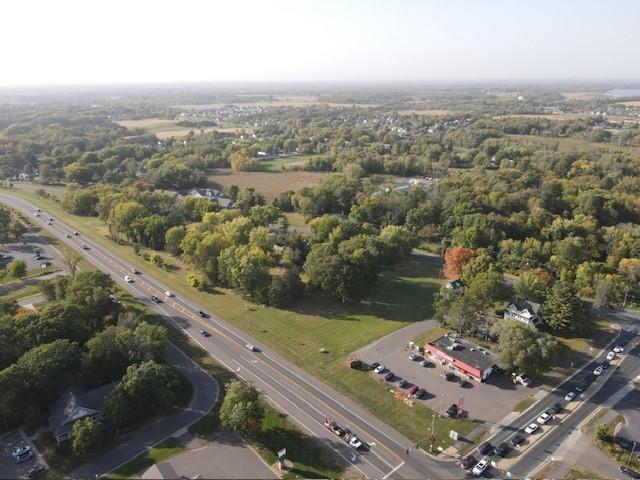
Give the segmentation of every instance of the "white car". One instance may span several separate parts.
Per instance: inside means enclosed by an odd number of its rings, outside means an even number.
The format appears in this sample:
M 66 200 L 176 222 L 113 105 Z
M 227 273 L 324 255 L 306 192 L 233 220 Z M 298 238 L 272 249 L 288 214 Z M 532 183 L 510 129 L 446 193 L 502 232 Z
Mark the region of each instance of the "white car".
M 78 236 L 79 234 L 79 232 L 75 231 L 73 233 L 74 236 Z
M 378 374 L 383 372 L 385 370 L 385 366 L 381 364 L 374 369 L 374 373 Z
M 564 398 L 565 401 L 569 402 L 575 399 L 576 395 L 576 393 L 572 391 L 566 394 Z
M 129 276 L 128 275 L 124 277 L 124 280 L 128 283 L 132 283 L 133 281 L 133 279 Z
M 543 425 L 547 423 L 552 419 L 552 415 L 549 413 L 545 411 L 538 417 L 536 421 L 537 421 L 538 424 Z
M 167 297 L 172 297 L 174 296 L 173 293 L 167 290 L 167 291 L 164 292 L 164 295 Z
M 247 345 L 246 343 L 246 348 L 250 350 L 251 351 L 255 351 L 253 352 L 257 351 L 257 348 L 252 344 L 248 343 Z
M 607 354 L 606 358 L 608 361 L 612 361 L 615 357 L 615 352 L 611 351 Z
M 539 429 L 539 425 L 536 423 L 531 423 L 523 430 L 528 434 L 532 434 L 534 433 Z
M 36 211 L 33 215 L 36 217 L 39 217 L 40 215 L 40 213 Z
M 618 353 L 624 352 L 622 351 L 624 350 L 622 346 L 621 346 L 618 345 L 614 347 L 613 352 Z
M 489 464 L 488 458 L 486 456 L 482 459 L 473 467 L 472 472 L 474 475 L 479 476 L 483 474 L 483 473 L 487 468 Z
M 594 375 L 599 376 L 603 373 L 603 368 L 600 366 L 598 366 L 593 372 Z
M 349 441 L 349 444 L 356 449 L 358 449 L 362 446 L 362 442 L 360 440 L 357 436 L 353 436 Z

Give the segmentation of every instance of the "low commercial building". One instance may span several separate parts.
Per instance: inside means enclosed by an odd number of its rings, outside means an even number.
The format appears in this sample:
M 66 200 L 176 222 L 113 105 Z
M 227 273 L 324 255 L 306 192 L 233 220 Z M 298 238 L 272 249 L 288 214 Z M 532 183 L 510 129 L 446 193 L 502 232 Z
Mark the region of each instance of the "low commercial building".
M 448 366 L 459 373 L 465 375 L 469 378 L 484 382 L 494 372 L 497 367 L 497 358 L 492 354 L 483 348 L 461 339 L 452 335 L 446 335 L 424 345 L 425 351 L 432 356 L 434 360 Z

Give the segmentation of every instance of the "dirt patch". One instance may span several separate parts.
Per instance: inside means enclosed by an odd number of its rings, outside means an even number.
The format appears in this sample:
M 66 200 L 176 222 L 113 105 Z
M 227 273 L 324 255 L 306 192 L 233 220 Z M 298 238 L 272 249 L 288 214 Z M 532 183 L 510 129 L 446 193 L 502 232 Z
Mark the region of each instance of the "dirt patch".
M 322 172 L 289 171 L 285 172 L 239 172 L 228 169 L 217 169 L 209 177 L 209 183 L 218 188 L 232 185 L 236 185 L 241 188 L 253 187 L 259 192 L 263 194 L 269 201 L 281 193 L 288 190 L 297 190 L 305 186 L 312 186 L 317 184 L 329 174 Z

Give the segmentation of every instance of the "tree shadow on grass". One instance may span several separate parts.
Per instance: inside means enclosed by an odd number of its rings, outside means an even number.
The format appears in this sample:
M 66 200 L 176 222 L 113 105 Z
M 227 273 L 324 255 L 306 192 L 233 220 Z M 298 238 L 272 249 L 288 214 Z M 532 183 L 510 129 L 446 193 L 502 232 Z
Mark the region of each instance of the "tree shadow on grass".
M 290 471 L 297 474 L 303 478 L 323 478 L 326 474 L 327 468 L 334 470 L 342 470 L 343 467 L 339 466 L 337 459 L 332 456 L 319 444 L 318 440 L 306 435 L 295 429 L 288 429 L 276 426 L 265 429 L 258 434 L 255 440 L 266 451 L 274 453 L 283 448 L 287 448 L 287 459 L 294 462 L 294 467 Z

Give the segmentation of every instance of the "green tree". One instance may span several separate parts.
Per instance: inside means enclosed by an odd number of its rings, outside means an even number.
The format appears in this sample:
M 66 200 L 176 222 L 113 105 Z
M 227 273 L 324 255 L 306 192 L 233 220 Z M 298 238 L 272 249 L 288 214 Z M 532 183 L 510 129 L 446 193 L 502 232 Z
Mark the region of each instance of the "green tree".
M 178 399 L 178 394 L 183 385 L 177 374 L 171 367 L 151 361 L 129 366 L 121 381 L 110 395 L 105 399 L 103 408 L 106 416 L 113 421 L 116 426 L 123 427 L 134 421 L 156 415 L 174 407 Z
M 515 283 L 514 286 L 515 293 L 518 298 L 535 302 L 540 303 L 544 302 L 546 295 L 546 285 L 535 275 L 527 271 L 520 274 Z
M 88 417 L 75 422 L 72 428 L 71 435 L 72 447 L 75 453 L 82 456 L 88 455 L 99 451 L 105 442 L 106 431 L 102 423 L 90 417 Z
M 553 337 L 523 323 L 510 320 L 500 320 L 492 328 L 492 332 L 499 336 L 497 348 L 498 359 L 501 367 L 508 371 L 524 372 L 534 376 L 539 375 L 551 369 L 559 360 L 562 350 L 561 344 Z
M 186 227 L 182 226 L 175 226 L 170 228 L 166 231 L 165 238 L 165 249 L 174 256 L 178 257 L 182 254 L 181 244 L 187 233 Z
M 548 292 L 546 300 L 543 307 L 543 315 L 545 323 L 552 329 L 556 331 L 573 332 L 578 332 L 585 328 L 588 318 L 588 314 L 582 301 L 577 297 L 575 288 L 565 282 L 556 282 Z
M 21 259 L 14 259 L 8 266 L 7 271 L 10 276 L 14 278 L 18 278 L 22 279 L 26 276 L 27 270 L 26 262 Z
M 259 398 L 257 390 L 253 386 L 234 380 L 227 385 L 225 398 L 221 407 L 219 416 L 222 424 L 245 436 L 254 436 L 260 431 L 262 420 L 264 416 L 264 406 Z

